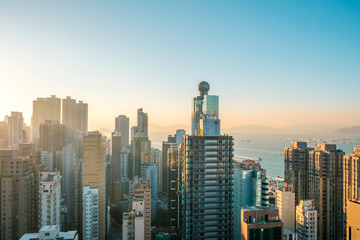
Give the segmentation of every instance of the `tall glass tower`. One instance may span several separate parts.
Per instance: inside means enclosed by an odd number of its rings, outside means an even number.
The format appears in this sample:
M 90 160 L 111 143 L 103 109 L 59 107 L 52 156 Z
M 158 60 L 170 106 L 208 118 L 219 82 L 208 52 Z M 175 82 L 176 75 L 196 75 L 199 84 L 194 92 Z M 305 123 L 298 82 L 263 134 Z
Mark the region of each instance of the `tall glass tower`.
M 210 88 L 208 82 L 201 82 L 198 86 L 200 96 L 193 98 L 192 127 L 192 135 L 185 136 L 184 146 L 182 178 L 183 234 L 183 239 L 233 239 L 233 200 L 232 190 L 233 182 L 232 178 L 233 170 L 233 136 L 220 135 L 220 122 L 219 115 L 218 96 L 207 95 Z

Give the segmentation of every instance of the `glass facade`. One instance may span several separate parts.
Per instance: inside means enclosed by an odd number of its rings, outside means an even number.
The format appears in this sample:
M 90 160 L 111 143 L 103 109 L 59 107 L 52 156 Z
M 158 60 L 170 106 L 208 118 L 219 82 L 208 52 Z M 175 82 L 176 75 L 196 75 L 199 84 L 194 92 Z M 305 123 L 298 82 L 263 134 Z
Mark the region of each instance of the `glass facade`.
M 209 115 L 207 116 L 211 118 L 217 119 L 219 115 L 219 97 L 214 95 L 206 95 L 204 96 L 203 105 L 203 114 Z

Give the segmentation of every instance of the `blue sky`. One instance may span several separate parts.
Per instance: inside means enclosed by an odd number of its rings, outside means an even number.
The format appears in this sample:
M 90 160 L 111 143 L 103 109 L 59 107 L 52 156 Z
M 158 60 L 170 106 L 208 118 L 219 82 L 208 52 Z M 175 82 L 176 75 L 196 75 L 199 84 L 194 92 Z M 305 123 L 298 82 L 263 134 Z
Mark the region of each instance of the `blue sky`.
M 70 95 L 89 103 L 90 128 L 113 127 L 113 118 L 120 114 L 129 115 L 134 125 L 136 109 L 141 106 L 149 113 L 150 121 L 161 125 L 190 124 L 190 113 L 191 97 L 197 95 L 196 86 L 199 81 L 206 80 L 211 84 L 210 93 L 220 95 L 220 112 L 223 126 L 258 124 L 278 127 L 304 123 L 357 124 L 360 119 L 358 94 L 360 87 L 360 1 L 178 1 L 1 1 L 0 9 L 0 117 L 14 110 L 24 112 L 27 122 L 31 121 L 32 99 L 53 94 L 63 97 Z

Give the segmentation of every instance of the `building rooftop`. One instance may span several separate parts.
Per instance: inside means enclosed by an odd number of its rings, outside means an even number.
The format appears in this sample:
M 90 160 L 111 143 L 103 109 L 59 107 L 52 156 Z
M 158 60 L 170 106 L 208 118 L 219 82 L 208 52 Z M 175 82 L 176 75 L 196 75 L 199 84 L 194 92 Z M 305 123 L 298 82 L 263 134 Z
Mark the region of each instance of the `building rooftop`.
M 295 232 L 294 232 L 287 228 L 284 228 L 284 234 L 287 235 L 295 235 Z
M 78 239 L 78 235 L 77 231 L 60 232 L 59 230 L 59 226 L 57 225 L 46 225 L 41 228 L 39 233 L 27 233 L 23 235 L 20 239 L 21 240 L 33 240 L 37 239 L 41 240 L 50 239 L 45 233 L 50 233 L 51 240 L 52 238 L 56 233 L 56 237 L 54 240 L 58 239 L 61 240 L 69 240 Z
M 101 133 L 98 131 L 90 131 L 89 133 L 88 131 L 88 136 L 101 136 Z
M 270 205 L 269 207 L 263 207 L 251 206 L 247 206 L 241 209 L 244 211 L 255 211 L 270 210 L 277 210 L 277 208 L 273 206 Z
M 54 182 L 59 180 L 60 178 L 60 173 L 58 172 L 41 172 L 40 182 L 42 183 L 49 182 Z

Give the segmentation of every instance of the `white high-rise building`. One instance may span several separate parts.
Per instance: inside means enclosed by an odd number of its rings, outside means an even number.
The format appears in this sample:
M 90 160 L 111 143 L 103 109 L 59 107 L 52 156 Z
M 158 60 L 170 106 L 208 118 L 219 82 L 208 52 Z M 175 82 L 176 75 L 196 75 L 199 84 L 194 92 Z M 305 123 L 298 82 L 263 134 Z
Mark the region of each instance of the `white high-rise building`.
M 39 196 L 40 194 L 39 204 L 40 202 L 39 211 L 39 228 L 46 225 L 60 225 L 60 221 L 61 187 L 61 177 L 59 172 L 41 172 L 40 177 Z
M 140 197 L 137 197 L 133 199 L 132 204 L 132 208 L 130 213 L 124 213 L 123 216 L 123 239 L 140 240 L 146 239 L 145 238 L 145 225 L 144 210 L 145 204 L 144 199 Z
M 314 201 L 312 200 L 301 200 L 299 205 L 297 206 L 296 207 L 296 230 L 297 236 L 299 240 L 316 240 L 317 238 L 317 211 L 315 208 Z
M 291 231 L 295 231 L 296 214 L 295 213 L 295 194 L 292 190 L 292 185 L 290 184 L 286 184 L 284 181 L 285 186 L 282 186 L 282 188 L 276 190 L 276 206 L 279 210 L 279 216 L 282 221 L 284 224 L 284 228 L 287 228 L 291 230 Z
M 88 186 L 84 186 L 83 191 L 83 239 L 99 239 L 98 224 L 99 220 L 98 219 L 98 213 L 99 215 L 98 207 L 99 193 L 97 188 L 92 188 Z
M 54 166 L 53 161 L 54 163 L 53 154 L 54 153 L 47 151 L 41 151 L 41 162 L 43 165 L 43 171 L 52 171 L 54 170 Z

